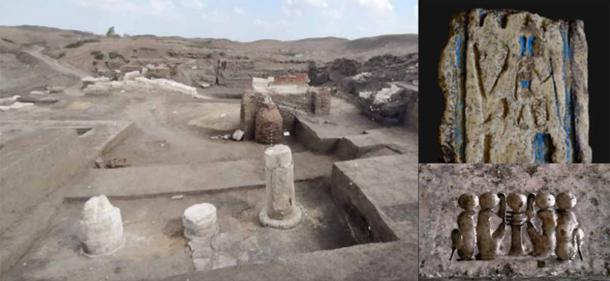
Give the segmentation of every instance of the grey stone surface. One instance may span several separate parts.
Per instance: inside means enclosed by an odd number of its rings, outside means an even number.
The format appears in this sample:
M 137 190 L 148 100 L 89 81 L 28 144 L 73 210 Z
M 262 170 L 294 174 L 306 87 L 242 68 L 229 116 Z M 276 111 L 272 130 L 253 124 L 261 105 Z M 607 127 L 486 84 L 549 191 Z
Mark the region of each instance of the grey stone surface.
M 372 280 L 381 281 L 413 281 L 418 280 L 416 267 L 405 266 L 417 259 L 416 253 L 405 249 L 416 249 L 416 244 L 403 241 L 396 242 L 368 244 L 326 251 L 319 251 L 285 257 L 281 260 L 263 264 L 252 264 L 203 272 L 198 272 L 179 275 L 161 279 L 165 281 L 185 281 L 242 280 L 246 281 L 257 280 L 281 280 L 312 281 L 316 280 L 339 281 L 368 281 Z
M 415 243 L 418 231 L 416 210 L 417 206 L 417 165 L 411 157 L 404 155 L 394 155 L 352 160 L 350 161 L 336 162 L 333 168 L 331 191 L 334 201 L 345 210 L 352 225 L 356 238 L 362 242 L 381 241 L 385 242 L 402 239 Z M 415 262 L 405 265 L 415 267 Z M 358 232 L 359 229 L 366 229 L 366 232 Z
M 96 156 L 113 147 L 124 138 L 132 126 L 131 122 L 112 121 L 38 120 L 1 120 L 0 125 L 0 147 L 0 189 L 3 193 L 0 197 L 0 208 L 3 214 L 0 218 L 0 251 L 0 274 L 4 273 L 18 262 L 19 258 L 23 256 L 49 225 L 50 219 L 55 213 L 63 198 L 61 187 L 67 184 L 72 177 L 84 169 Z M 83 128 L 92 128 L 89 132 L 79 136 L 78 131 Z
M 134 166 L 117 169 L 93 169 L 89 170 L 82 182 L 78 183 L 66 190 L 65 197 L 71 200 L 84 200 L 97 194 L 105 194 L 111 198 L 138 198 L 165 195 L 181 195 L 195 194 L 212 191 L 264 186 L 265 182 L 264 163 L 263 159 L 243 159 L 234 161 L 224 161 L 194 165 L 187 164 L 171 165 Z M 295 181 L 301 181 L 310 180 L 329 175 L 333 164 L 333 157 L 305 152 L 294 154 L 295 170 Z M 204 177 L 200 175 L 214 175 L 214 177 Z
M 420 276 L 426 278 L 447 278 L 452 277 L 475 278 L 526 278 L 545 277 L 549 278 L 570 277 L 588 277 L 603 276 L 608 279 L 610 272 L 610 227 L 608 223 L 610 219 L 610 192 L 608 188 L 610 181 L 610 167 L 606 165 L 494 165 L 490 164 L 468 165 L 451 165 L 434 164 L 420 165 L 419 188 L 420 258 L 419 262 Z M 534 249 L 529 237 L 523 228 L 524 256 L 508 256 L 511 245 L 510 227 L 506 228 L 504 237 L 500 245 L 499 254 L 495 260 L 449 261 L 451 250 L 450 234 L 452 229 L 457 227 L 456 218 L 460 210 L 457 205 L 457 197 L 467 192 L 479 195 L 488 192 L 519 193 L 523 194 L 547 192 L 556 195 L 568 191 L 573 192 L 578 199 L 573 211 L 579 226 L 584 231 L 583 262 L 577 257 L 569 261 L 561 261 L 554 255 L 537 257 L 532 255 Z M 541 222 L 537 219 L 533 219 L 533 224 L 539 228 Z M 498 218 L 491 221 L 495 227 L 500 222 Z
M 449 39 L 440 59 L 439 70 L 439 82 L 445 96 L 445 109 L 440 128 L 440 142 L 445 162 L 472 163 L 556 163 L 591 162 L 592 154 L 588 139 L 589 124 L 587 78 L 587 47 L 582 20 L 552 20 L 530 12 L 475 9 L 455 16 L 451 21 Z

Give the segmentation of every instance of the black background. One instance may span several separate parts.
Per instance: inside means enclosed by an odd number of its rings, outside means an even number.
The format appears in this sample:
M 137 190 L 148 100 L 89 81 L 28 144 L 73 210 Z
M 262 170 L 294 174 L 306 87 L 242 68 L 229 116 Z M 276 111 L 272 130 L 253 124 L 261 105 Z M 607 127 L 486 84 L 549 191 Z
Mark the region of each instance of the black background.
M 440 122 L 444 108 L 444 98 L 441 90 L 438 85 L 438 65 L 440 55 L 449 38 L 449 22 L 452 16 L 464 11 L 475 8 L 498 9 L 509 9 L 529 11 L 551 19 L 579 19 L 584 21 L 585 31 L 588 45 L 589 93 L 589 117 L 590 125 L 589 142 L 592 148 L 594 163 L 610 163 L 610 70 L 610 0 L 578 0 L 567 2 L 555 0 L 419 0 L 419 106 L 419 163 L 442 163 L 438 133 Z

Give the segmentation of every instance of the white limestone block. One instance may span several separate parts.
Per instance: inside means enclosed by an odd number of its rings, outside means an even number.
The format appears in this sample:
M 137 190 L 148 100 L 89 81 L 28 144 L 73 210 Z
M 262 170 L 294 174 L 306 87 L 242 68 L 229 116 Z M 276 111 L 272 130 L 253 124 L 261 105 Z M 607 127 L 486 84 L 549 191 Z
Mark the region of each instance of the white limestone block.
M 82 213 L 80 224 L 80 237 L 84 253 L 89 257 L 98 256 L 109 255 L 115 252 L 123 245 L 124 241 L 122 219 L 120 209 L 112 205 L 105 195 L 101 195 L 90 198 L 85 204 Z
M 185 210 L 183 216 L 184 234 L 187 239 L 192 240 L 208 240 L 218 233 L 217 216 L 217 211 L 214 205 L 207 203 L 200 203 L 202 204 L 197 204 L 190 207 Z

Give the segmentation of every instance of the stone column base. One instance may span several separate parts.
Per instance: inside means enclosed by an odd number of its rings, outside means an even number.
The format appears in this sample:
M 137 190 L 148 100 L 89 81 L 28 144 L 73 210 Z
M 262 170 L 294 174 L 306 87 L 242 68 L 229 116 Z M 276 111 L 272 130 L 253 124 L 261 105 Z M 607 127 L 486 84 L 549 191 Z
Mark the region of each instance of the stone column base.
M 302 212 L 301 207 L 295 206 L 291 215 L 281 220 L 270 218 L 267 213 L 266 208 L 263 208 L 259 215 L 259 219 L 260 223 L 264 226 L 275 228 L 283 229 L 287 229 L 295 227 L 301 220 L 302 216 Z

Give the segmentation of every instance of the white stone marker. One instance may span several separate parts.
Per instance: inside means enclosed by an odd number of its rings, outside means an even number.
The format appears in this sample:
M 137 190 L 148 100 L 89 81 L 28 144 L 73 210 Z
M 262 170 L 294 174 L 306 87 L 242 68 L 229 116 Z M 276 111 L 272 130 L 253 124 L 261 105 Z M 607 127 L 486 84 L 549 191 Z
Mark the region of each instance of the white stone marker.
M 262 225 L 277 228 L 285 229 L 294 227 L 300 222 L 302 214 L 301 210 L 296 203 L 293 171 L 294 167 L 290 147 L 280 144 L 267 148 L 265 152 L 266 193 L 266 200 L 265 205 L 259 215 L 259 219 Z
M 112 205 L 105 195 L 91 197 L 84 205 L 80 223 L 80 237 L 83 249 L 85 255 L 91 257 L 109 255 L 115 252 L 123 245 L 124 241 L 122 219 L 120 209 Z
M 217 235 L 219 229 L 217 223 L 217 211 L 214 205 L 207 203 L 203 203 L 194 205 L 186 209 L 183 216 L 184 234 L 186 238 L 190 240 L 201 241 L 210 240 L 216 233 Z

